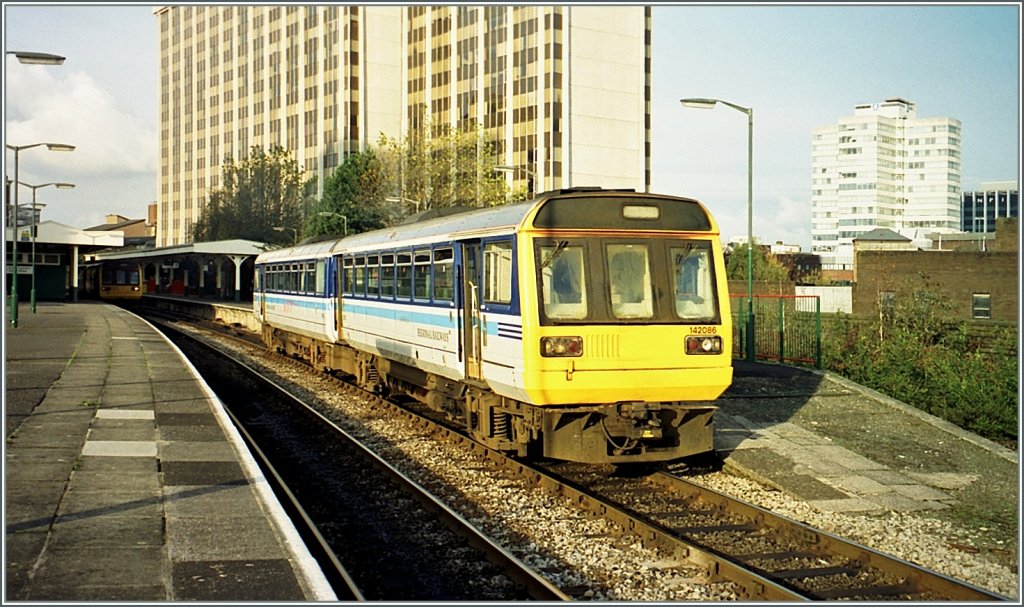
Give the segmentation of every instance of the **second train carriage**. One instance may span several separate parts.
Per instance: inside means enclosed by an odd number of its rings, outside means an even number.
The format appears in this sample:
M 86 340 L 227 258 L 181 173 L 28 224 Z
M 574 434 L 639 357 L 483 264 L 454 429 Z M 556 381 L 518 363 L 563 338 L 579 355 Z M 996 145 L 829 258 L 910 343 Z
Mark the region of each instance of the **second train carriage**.
M 108 260 L 86 263 L 81 267 L 80 290 L 84 297 L 110 301 L 135 301 L 140 300 L 145 291 L 142 268 L 141 264 L 136 261 L 127 261 Z
M 525 203 L 478 210 L 343 238 L 330 244 L 307 245 L 263 254 L 257 260 L 256 313 L 263 319 L 265 343 L 308 360 L 317 367 L 352 374 L 361 385 L 406 394 L 463 422 L 479 442 L 507 451 L 575 461 L 615 463 L 670 460 L 713 450 L 712 402 L 731 384 L 731 315 L 717 225 L 701 203 L 687 198 L 619 191 L 581 188 L 547 193 Z M 287 272 L 291 278 L 272 278 L 276 272 Z

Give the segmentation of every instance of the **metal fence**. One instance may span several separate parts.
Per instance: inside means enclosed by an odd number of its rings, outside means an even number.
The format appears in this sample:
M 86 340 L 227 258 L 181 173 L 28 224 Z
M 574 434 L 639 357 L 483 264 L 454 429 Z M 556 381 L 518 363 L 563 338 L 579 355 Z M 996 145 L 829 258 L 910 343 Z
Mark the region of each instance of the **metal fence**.
M 812 295 L 753 295 L 753 318 L 748 315 L 748 301 L 746 295 L 732 295 L 731 300 L 734 325 L 734 357 L 778 362 L 811 365 L 822 369 L 822 330 L 820 297 Z

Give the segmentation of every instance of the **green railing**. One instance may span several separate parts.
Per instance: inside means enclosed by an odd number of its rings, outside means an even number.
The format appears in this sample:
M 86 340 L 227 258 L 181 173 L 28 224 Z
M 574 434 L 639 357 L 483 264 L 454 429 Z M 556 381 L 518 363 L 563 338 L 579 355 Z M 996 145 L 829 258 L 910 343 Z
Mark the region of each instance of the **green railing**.
M 810 295 L 755 295 L 753 301 L 753 327 L 749 321 L 746 295 L 732 295 L 731 299 L 734 328 L 734 358 L 748 359 L 752 356 L 757 359 L 782 363 L 798 363 L 822 368 L 822 328 L 819 296 Z M 753 351 L 748 350 L 753 345 Z

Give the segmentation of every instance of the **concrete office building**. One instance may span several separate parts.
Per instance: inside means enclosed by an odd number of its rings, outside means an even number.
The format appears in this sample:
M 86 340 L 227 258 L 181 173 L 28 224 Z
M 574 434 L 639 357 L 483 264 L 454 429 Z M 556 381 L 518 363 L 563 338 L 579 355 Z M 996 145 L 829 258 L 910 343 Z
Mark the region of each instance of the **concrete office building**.
M 164 6 L 155 9 L 160 39 L 161 166 L 157 217 L 157 247 L 188 242 L 209 191 L 219 186 L 223 160 L 243 158 L 252 147 L 284 146 L 319 185 L 343 161 L 345 155 L 374 145 L 381 134 L 398 139 L 429 124 L 479 124 L 494 139 L 510 185 L 536 192 L 580 184 L 646 190 L 650 184 L 651 22 L 649 6 L 271 6 Z
M 853 261 L 848 252 L 854 238 L 878 228 L 886 228 L 914 239 L 924 233 L 952 233 L 960 230 L 960 175 L 961 123 L 950 117 L 917 118 L 915 103 L 898 98 L 890 98 L 881 103 L 856 105 L 853 115 L 840 118 L 839 123 L 814 129 L 812 145 L 812 251 L 822 256 L 823 269 L 841 270 L 840 266 Z
M 1019 197 L 1018 186 L 1015 181 L 1005 181 L 1001 182 L 982 182 L 978 191 L 964 192 L 962 197 L 961 220 L 961 228 L 962 232 L 981 233 L 994 233 L 997 218 L 1017 218 L 1019 214 Z

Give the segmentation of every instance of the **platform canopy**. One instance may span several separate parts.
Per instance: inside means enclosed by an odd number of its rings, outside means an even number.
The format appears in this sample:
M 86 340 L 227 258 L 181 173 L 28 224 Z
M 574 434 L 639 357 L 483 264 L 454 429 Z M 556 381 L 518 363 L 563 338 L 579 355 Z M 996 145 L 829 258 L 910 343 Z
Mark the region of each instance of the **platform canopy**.
M 147 258 L 160 258 L 195 255 L 256 256 L 265 251 L 271 249 L 270 245 L 254 241 L 240 239 L 208 242 L 200 242 L 156 248 L 126 249 L 98 252 L 90 257 L 91 260 L 106 260 L 135 259 L 142 261 Z

